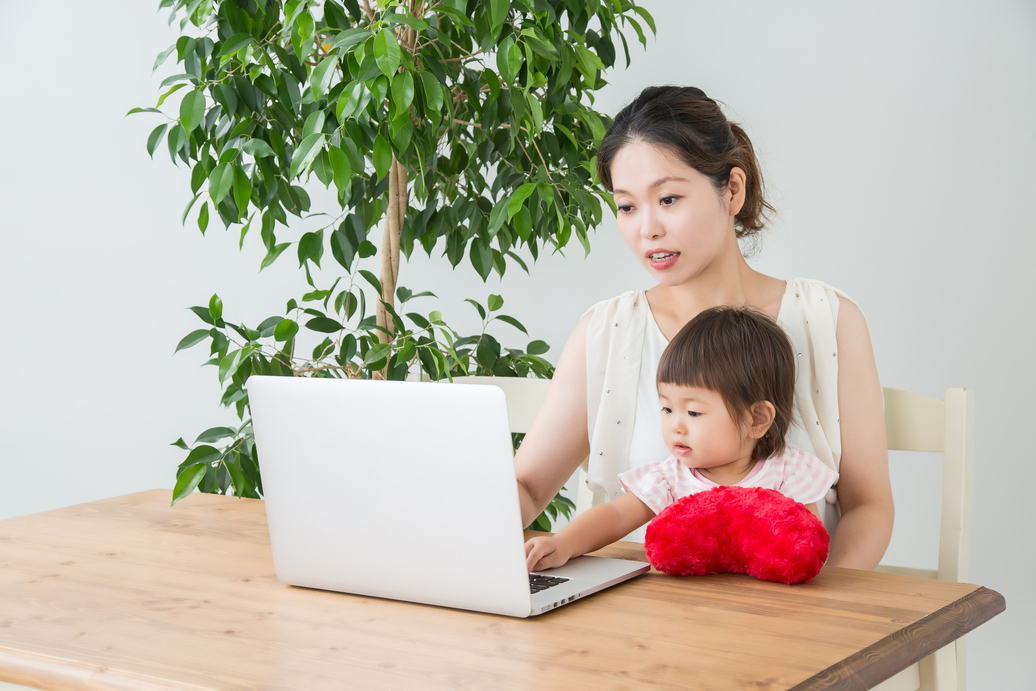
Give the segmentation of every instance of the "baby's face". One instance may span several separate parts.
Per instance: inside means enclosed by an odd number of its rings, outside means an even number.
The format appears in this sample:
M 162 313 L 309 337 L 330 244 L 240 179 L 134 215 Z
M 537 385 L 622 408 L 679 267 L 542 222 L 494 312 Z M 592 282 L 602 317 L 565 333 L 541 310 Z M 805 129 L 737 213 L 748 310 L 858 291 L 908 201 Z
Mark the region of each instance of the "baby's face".
M 751 455 L 755 443 L 738 426 L 729 413 L 725 403 L 719 393 L 707 389 L 663 383 L 658 385 L 659 397 L 662 408 L 662 431 L 665 443 L 670 452 L 687 467 L 701 469 L 715 468 L 740 461 Z

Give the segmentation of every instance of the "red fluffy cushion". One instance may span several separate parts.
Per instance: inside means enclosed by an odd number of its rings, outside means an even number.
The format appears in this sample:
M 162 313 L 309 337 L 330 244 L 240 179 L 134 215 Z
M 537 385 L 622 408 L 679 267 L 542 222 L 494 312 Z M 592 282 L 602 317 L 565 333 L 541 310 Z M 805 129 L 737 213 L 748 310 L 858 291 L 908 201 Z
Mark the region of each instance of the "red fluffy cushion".
M 645 545 L 648 560 L 656 569 L 671 575 L 706 575 L 720 573 L 743 573 L 765 580 L 790 584 L 812 580 L 819 572 L 829 553 L 829 536 L 822 523 L 803 505 L 771 489 L 722 486 L 688 496 L 672 504 L 655 517 L 647 527 Z

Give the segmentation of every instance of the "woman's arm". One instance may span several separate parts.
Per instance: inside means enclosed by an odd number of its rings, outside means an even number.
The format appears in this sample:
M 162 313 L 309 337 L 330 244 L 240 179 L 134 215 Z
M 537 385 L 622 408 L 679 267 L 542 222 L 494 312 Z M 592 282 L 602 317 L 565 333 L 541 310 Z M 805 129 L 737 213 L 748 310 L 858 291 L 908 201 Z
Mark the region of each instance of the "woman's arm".
M 561 566 L 570 559 L 599 549 L 616 541 L 650 521 L 656 514 L 634 494 L 626 493 L 608 503 L 597 505 L 576 518 L 556 535 L 535 537 L 526 542 L 527 565 L 529 572 Z
M 828 565 L 868 570 L 877 566 L 887 547 L 892 533 L 894 510 L 889 471 L 882 393 L 868 330 L 862 313 L 854 303 L 843 298 L 840 302 L 836 334 L 839 354 L 838 371 L 838 400 L 842 448 L 837 489 L 841 508 L 841 518 L 832 540 Z
M 516 454 L 515 463 L 523 526 L 528 526 L 544 509 L 589 453 L 587 414 L 586 353 L 586 332 L 590 314 L 583 317 L 572 332 L 559 360 L 546 397 Z

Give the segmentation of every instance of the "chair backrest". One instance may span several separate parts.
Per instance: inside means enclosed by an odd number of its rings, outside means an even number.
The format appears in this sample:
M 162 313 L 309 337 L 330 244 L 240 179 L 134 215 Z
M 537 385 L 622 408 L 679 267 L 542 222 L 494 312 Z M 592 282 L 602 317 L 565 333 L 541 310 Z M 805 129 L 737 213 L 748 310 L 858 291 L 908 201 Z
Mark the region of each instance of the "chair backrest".
M 946 389 L 944 401 L 909 391 L 884 388 L 885 418 L 889 450 L 939 452 L 943 453 L 943 485 L 938 570 L 907 568 L 882 564 L 877 567 L 878 571 L 954 581 L 966 581 L 968 574 L 974 450 L 974 391 L 969 389 Z M 964 691 L 966 678 L 966 646 L 964 638 L 958 638 L 953 645 L 946 646 L 877 687 L 882 691 L 929 689 L 933 691 Z
M 551 380 L 516 377 L 467 376 L 455 378 L 454 383 L 462 384 L 493 385 L 502 389 L 506 398 L 509 420 L 509 425 L 511 433 L 523 433 L 527 432 L 536 414 L 545 399 Z
M 884 388 L 886 426 L 889 450 L 941 452 L 943 456 L 943 486 L 938 570 L 934 571 L 893 567 L 879 567 L 884 570 L 955 581 L 965 581 L 968 575 L 974 446 L 974 391 L 967 389 L 947 389 L 943 400 L 908 391 Z

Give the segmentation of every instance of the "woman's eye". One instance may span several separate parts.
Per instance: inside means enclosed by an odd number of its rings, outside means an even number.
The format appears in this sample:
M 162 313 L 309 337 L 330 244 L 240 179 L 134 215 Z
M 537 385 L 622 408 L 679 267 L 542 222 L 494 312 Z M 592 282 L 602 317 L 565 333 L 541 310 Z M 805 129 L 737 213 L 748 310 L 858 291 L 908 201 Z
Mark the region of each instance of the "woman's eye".
M 665 196 L 660 198 L 659 203 L 663 206 L 668 206 L 673 204 L 677 200 L 677 196 L 673 196 Z
M 625 214 L 630 213 L 632 209 L 632 205 L 627 204 L 623 204 L 617 206 L 618 211 Z

